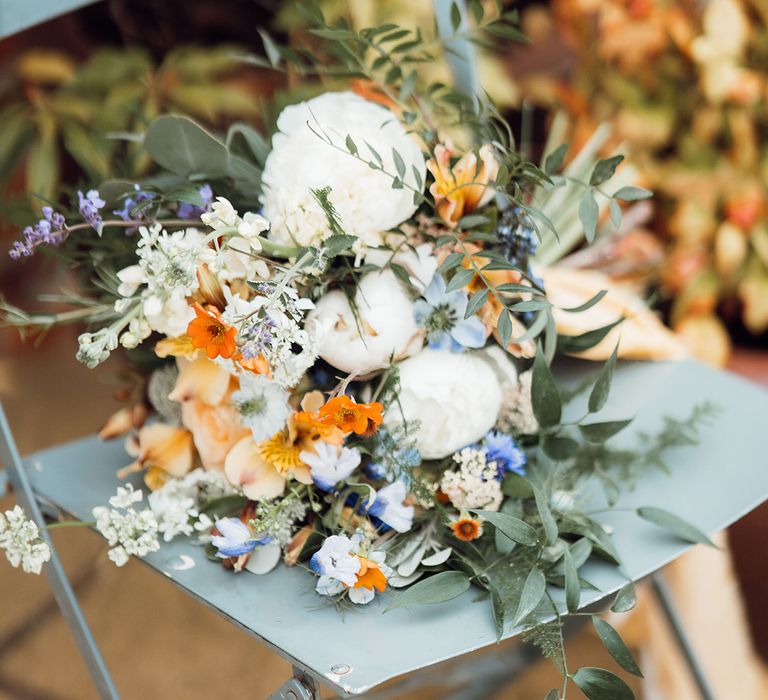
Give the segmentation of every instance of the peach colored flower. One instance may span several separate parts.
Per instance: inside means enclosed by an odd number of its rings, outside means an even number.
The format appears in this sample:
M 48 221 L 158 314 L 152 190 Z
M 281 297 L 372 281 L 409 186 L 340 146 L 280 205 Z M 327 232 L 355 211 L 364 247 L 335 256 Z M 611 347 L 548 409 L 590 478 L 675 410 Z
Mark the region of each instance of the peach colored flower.
M 132 472 L 147 470 L 144 481 L 150 489 L 154 490 L 162 486 L 169 477 L 182 477 L 193 468 L 194 454 L 191 434 L 186 429 L 160 423 L 154 423 L 141 428 L 137 437 L 127 442 L 126 449 L 137 459 L 118 473 L 121 478 Z
M 249 430 L 244 427 L 237 409 L 227 401 L 215 406 L 211 406 L 198 399 L 183 402 L 182 409 L 182 424 L 191 431 L 192 437 L 204 468 L 211 470 L 223 470 L 227 454 L 241 439 L 250 434 Z
M 215 406 L 221 403 L 224 399 L 231 386 L 232 379 L 229 373 L 217 364 L 200 353 L 193 359 L 177 358 L 177 363 L 179 370 L 179 375 L 174 388 L 168 398 L 174 401 L 184 402 L 197 399 L 210 406 Z
M 427 167 L 436 180 L 429 188 L 435 200 L 437 213 L 446 225 L 454 229 L 462 217 L 487 204 L 493 196 L 494 190 L 487 185 L 497 177 L 499 166 L 490 144 L 481 145 L 478 153 L 467 152 L 452 168 L 450 164 L 452 153 L 450 148 L 442 144 L 435 146 L 434 157 L 427 162 Z M 481 159 L 478 165 L 478 154 Z

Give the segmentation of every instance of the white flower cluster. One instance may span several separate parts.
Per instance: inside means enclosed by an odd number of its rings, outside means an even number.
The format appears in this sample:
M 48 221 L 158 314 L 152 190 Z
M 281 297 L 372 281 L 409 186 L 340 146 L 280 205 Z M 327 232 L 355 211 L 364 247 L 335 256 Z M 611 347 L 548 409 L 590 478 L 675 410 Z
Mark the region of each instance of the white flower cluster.
M 502 405 L 496 427 L 503 432 L 517 435 L 522 434 L 533 434 L 538 431 L 539 425 L 533 413 L 531 396 L 532 372 L 529 370 L 519 376 L 518 383 L 510 388 L 505 389 L 502 396 Z
M 50 548 L 47 542 L 41 538 L 38 527 L 33 521 L 29 520 L 21 507 L 17 505 L 13 509 L 0 514 L 0 549 L 5 550 L 6 557 L 13 567 L 18 568 L 20 564 L 25 573 L 40 574 L 44 563 L 50 560 L 51 555 Z
M 295 386 L 317 357 L 319 350 L 319 332 L 321 328 L 317 323 L 309 323 L 302 327 L 305 311 L 314 307 L 312 300 L 299 297 L 297 291 L 287 283 L 276 284 L 265 282 L 259 286 L 259 295 L 250 300 L 245 300 L 225 287 L 224 291 L 227 302 L 222 318 L 226 323 L 241 324 L 238 337 L 242 354 L 246 357 L 264 357 L 273 372 L 273 380 L 279 387 L 290 388 Z M 294 352 L 298 346 L 300 353 Z
M 197 469 L 190 472 L 182 478 L 170 480 L 160 488 L 150 494 L 148 498 L 148 504 L 156 519 L 159 533 L 163 535 L 163 540 L 167 543 L 179 535 L 189 536 L 197 532 L 203 532 L 213 527 L 213 521 L 204 513 L 200 512 L 201 507 L 210 500 L 236 493 L 221 472 Z
M 118 333 L 111 327 L 98 330 L 94 333 L 88 332 L 83 333 L 78 336 L 78 350 L 76 356 L 77 360 L 92 369 L 99 365 L 107 359 L 112 351 L 118 347 Z
M 270 536 L 282 547 L 286 546 L 290 541 L 295 531 L 295 523 L 305 518 L 307 508 L 304 502 L 299 498 L 290 498 L 280 501 L 262 501 L 257 504 L 256 509 L 252 523 L 259 536 Z
M 498 470 L 494 463 L 488 463 L 486 456 L 486 449 L 466 447 L 453 455 L 453 460 L 459 464 L 459 469 L 455 471 L 445 471 L 440 484 L 440 489 L 448 496 L 455 507 L 460 510 L 475 509 L 482 509 L 496 511 L 500 507 L 503 497 L 500 483 L 497 478 Z
M 111 498 L 109 502 L 111 509 L 104 506 L 95 507 L 92 512 L 96 522 L 96 528 L 107 541 L 111 548 L 108 553 L 109 558 L 119 567 L 125 565 L 131 556 L 143 557 L 159 548 L 157 519 L 151 510 L 147 509 L 138 512 L 133 506 L 144 498 L 142 491 L 135 491 L 129 483 L 126 487 L 118 487 L 116 495 Z
M 127 347 L 135 347 L 154 330 L 172 337 L 183 334 L 194 313 L 185 299 L 198 288 L 197 269 L 198 258 L 205 248 L 205 236 L 194 228 L 168 233 L 159 223 L 149 227 L 139 227 L 140 238 L 136 250 L 140 262 L 117 272 L 120 283 L 118 291 L 123 298 L 115 303 L 115 311 L 122 313 L 141 287 L 142 313 L 140 320 L 127 330 L 121 338 L 121 343 Z
M 206 263 L 219 279 L 226 282 L 236 279 L 254 280 L 260 278 L 265 279 L 269 277 L 269 272 L 265 263 L 253 256 L 262 250 L 260 235 L 269 229 L 269 222 L 261 215 L 248 211 L 241 217 L 228 200 L 223 197 L 217 197 L 210 211 L 201 215 L 202 222 L 217 232 L 230 231 L 223 247 L 207 248 L 200 254 L 199 261 Z

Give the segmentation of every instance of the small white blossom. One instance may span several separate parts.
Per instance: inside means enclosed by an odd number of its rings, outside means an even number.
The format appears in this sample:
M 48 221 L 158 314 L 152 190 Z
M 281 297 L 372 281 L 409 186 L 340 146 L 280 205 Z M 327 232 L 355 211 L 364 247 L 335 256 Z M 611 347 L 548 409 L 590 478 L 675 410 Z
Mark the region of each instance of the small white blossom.
M 369 512 L 397 532 L 403 533 L 411 530 L 414 514 L 414 506 L 403 503 L 408 495 L 406 484 L 400 480 L 381 488 L 377 493 L 376 499 L 369 508 Z
M 140 501 L 143 496 L 142 491 L 134 492 L 132 488 L 119 488 L 117 495 L 110 500 L 111 509 L 103 506 L 95 507 L 92 512 L 96 522 L 96 528 L 108 542 L 110 549 L 108 556 L 118 566 L 123 566 L 131 556 L 143 557 L 159 548 L 157 519 L 150 509 L 138 511 L 133 508 L 133 503 Z
M 486 460 L 486 449 L 467 447 L 453 455 L 453 459 L 459 466 L 458 471 L 445 471 L 440 484 L 441 491 L 447 495 L 455 507 L 460 510 L 481 509 L 496 511 L 500 507 L 503 497 L 500 483 L 497 478 L 498 470 L 495 463 L 490 463 Z
M 261 375 L 248 374 L 240 376 L 240 388 L 232 394 L 232 402 L 240 414 L 243 425 L 251 430 L 254 440 L 261 441 L 270 437 L 283 428 L 290 413 L 291 409 L 288 403 L 289 396 L 288 392 L 275 382 Z
M 21 507 L 17 505 L 13 509 L 0 514 L 0 549 L 5 550 L 6 558 L 15 569 L 21 566 L 25 573 L 40 574 L 44 563 L 50 560 L 51 554 L 50 548 L 47 542 L 41 538 L 38 527 L 33 521 L 29 520 Z

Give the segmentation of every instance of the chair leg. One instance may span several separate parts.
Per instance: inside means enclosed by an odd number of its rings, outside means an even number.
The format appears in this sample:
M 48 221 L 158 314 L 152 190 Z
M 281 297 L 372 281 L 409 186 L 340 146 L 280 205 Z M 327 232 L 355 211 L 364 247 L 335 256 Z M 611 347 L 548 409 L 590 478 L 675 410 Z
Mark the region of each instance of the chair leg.
M 700 665 L 693 649 L 683 628 L 682 622 L 677 613 L 670 593 L 661 573 L 657 572 L 651 576 L 652 589 L 660 605 L 662 611 L 668 623 L 701 696 L 702 700 L 715 700 L 715 696 Z
M 46 525 L 19 454 L 4 411 L 0 404 L 0 460 L 5 466 L 8 479 L 13 487 L 16 499 L 31 519 L 37 523 L 43 537 L 47 539 L 51 549 L 51 559 L 44 567 L 52 592 L 61 611 L 71 630 L 101 698 L 105 700 L 119 700 L 119 696 L 97 644 L 93 636 L 47 531 L 41 529 Z

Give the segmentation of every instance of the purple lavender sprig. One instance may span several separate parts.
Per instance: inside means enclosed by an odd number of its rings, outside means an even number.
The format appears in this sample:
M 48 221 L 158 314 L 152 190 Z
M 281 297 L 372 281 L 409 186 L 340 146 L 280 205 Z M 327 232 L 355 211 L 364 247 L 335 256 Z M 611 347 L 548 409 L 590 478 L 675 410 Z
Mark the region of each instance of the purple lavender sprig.
M 211 205 L 213 198 L 213 191 L 209 184 L 205 183 L 199 188 L 198 192 L 203 202 L 202 206 L 184 202 L 179 203 L 177 210 L 177 215 L 183 219 L 199 219 L 201 214 L 205 213 L 211 210 Z
M 10 257 L 15 260 L 33 255 L 35 248 L 40 245 L 59 245 L 65 240 L 67 233 L 67 226 L 63 215 L 54 211 L 50 206 L 46 206 L 42 208 L 43 217 L 33 226 L 28 226 L 22 231 L 23 240 L 14 242 L 9 252 Z
M 97 190 L 91 189 L 85 195 L 80 191 L 77 192 L 79 204 L 79 211 L 84 220 L 93 227 L 100 236 L 103 225 L 103 220 L 99 212 L 104 207 L 106 203 L 100 196 Z

